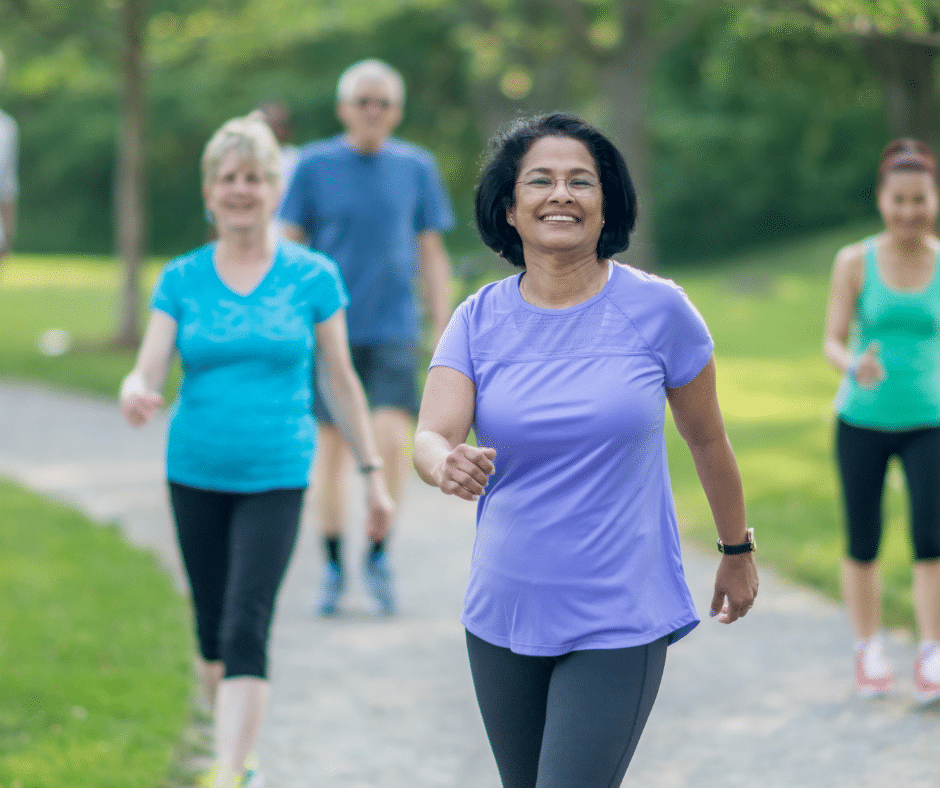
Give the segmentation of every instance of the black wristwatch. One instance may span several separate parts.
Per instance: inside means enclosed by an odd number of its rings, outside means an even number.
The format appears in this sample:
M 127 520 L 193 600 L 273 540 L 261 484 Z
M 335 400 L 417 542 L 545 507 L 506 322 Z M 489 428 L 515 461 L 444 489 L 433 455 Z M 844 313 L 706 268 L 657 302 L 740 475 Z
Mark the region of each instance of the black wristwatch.
M 756 551 L 756 542 L 754 538 L 753 528 L 747 528 L 746 539 L 744 543 L 736 545 L 726 545 L 718 538 L 717 543 L 718 551 L 725 555 L 735 555 Z

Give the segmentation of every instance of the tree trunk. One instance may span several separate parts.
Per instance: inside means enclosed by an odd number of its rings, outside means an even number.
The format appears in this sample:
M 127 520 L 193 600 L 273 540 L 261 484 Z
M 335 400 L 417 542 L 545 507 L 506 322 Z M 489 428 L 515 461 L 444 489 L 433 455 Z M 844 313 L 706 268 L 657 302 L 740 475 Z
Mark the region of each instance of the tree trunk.
M 938 50 L 928 45 L 878 37 L 866 41 L 866 50 L 872 64 L 879 75 L 883 85 L 889 133 L 893 138 L 904 137 L 914 137 L 934 146 L 937 142 L 937 103 L 935 95 L 935 64 Z
M 652 11 L 653 0 L 624 0 L 620 7 L 622 38 L 616 50 L 604 65 L 600 75 L 601 92 L 607 99 L 612 110 L 609 124 L 612 139 L 623 154 L 636 189 L 638 204 L 637 222 L 625 260 L 644 270 L 655 270 L 658 262 L 653 231 L 652 213 L 650 205 L 650 141 L 648 125 L 648 90 L 656 53 L 650 44 L 649 17 Z
M 115 205 L 116 251 L 122 262 L 124 277 L 120 297 L 118 321 L 114 343 L 122 347 L 137 347 L 141 338 L 139 311 L 139 276 L 144 250 L 144 204 L 145 182 L 143 149 L 145 114 L 144 33 L 146 15 L 146 0 L 125 0 L 121 9 L 122 50 L 121 59 L 121 105 L 115 188 Z

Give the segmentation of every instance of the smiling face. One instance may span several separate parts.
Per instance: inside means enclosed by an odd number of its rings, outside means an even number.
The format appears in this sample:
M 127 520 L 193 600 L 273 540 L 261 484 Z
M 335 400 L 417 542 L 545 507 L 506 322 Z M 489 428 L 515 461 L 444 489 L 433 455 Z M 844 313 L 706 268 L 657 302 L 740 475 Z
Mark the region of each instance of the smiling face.
M 220 237 L 226 233 L 266 227 L 272 219 L 279 200 L 279 188 L 267 177 L 261 164 L 254 159 L 246 158 L 235 151 L 230 151 L 222 157 L 214 179 L 203 184 L 203 195 L 207 209 L 212 213 Z
M 938 210 L 938 197 L 937 186 L 932 173 L 896 170 L 888 172 L 879 188 L 877 196 L 877 204 L 887 229 L 899 241 L 914 241 L 935 233 Z
M 344 125 L 353 146 L 365 152 L 374 152 L 378 150 L 400 122 L 402 118 L 401 97 L 388 80 L 376 80 L 363 78 L 356 84 L 355 89 L 350 97 L 339 102 L 337 109 L 338 116 Z
M 521 160 L 514 190 L 514 205 L 507 209 L 507 222 L 519 232 L 525 254 L 536 253 L 569 257 L 594 255 L 603 224 L 603 194 L 596 162 L 587 147 L 579 140 L 569 137 L 546 136 L 538 140 Z

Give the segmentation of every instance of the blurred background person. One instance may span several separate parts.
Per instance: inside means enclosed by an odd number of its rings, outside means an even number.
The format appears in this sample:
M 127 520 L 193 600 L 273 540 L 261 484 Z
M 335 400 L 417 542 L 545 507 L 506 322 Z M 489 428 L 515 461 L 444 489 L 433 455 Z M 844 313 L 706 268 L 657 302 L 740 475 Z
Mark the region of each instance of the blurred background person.
M 214 710 L 214 764 L 201 783 L 209 788 L 262 785 L 253 753 L 269 694 L 267 644 L 276 597 L 294 546 L 315 444 L 311 373 L 314 350 L 319 350 L 325 372 L 323 384 L 336 394 L 337 418 L 359 464 L 372 468 L 367 474 L 369 535 L 379 541 L 390 527 L 393 505 L 385 484 L 364 394 L 350 362 L 344 313 L 347 297 L 337 270 L 330 259 L 274 235 L 271 221 L 281 195 L 279 148 L 267 124 L 254 115 L 226 122 L 209 141 L 202 158 L 203 195 L 218 232 L 218 240 L 167 263 L 154 287 L 150 320 L 134 368 L 121 387 L 121 409 L 128 422 L 136 427 L 146 422 L 162 403 L 161 392 L 174 351 L 180 354 L 184 376 L 170 420 L 167 448 L 167 479 L 180 548 L 192 592 L 200 654 L 200 676 L 207 699 Z
M 337 136 L 305 146 L 280 212 L 286 236 L 327 254 L 337 262 L 351 297 L 346 316 L 354 365 L 367 394 L 391 495 L 398 503 L 410 473 L 409 447 L 418 405 L 416 377 L 423 329 L 418 287 L 423 291 L 433 347 L 442 333 L 450 314 L 450 263 L 440 235 L 455 224 L 451 204 L 436 163 L 429 151 L 390 136 L 403 116 L 404 84 L 400 73 L 382 61 L 366 60 L 349 67 L 338 79 L 337 113 L 346 131 Z M 316 511 L 323 534 L 326 564 L 314 608 L 324 616 L 335 615 L 346 583 L 342 542 L 346 503 L 345 481 L 350 454 L 319 385 L 315 408 L 320 434 L 320 450 L 316 465 Z M 364 580 L 381 613 L 393 614 L 396 603 L 385 540 L 374 540 L 364 558 Z
M 704 321 L 677 285 L 612 260 L 628 247 L 636 216 L 636 193 L 621 154 L 605 136 L 573 115 L 558 114 L 517 121 L 495 139 L 476 191 L 476 220 L 483 242 L 524 272 L 483 287 L 457 309 L 431 361 L 415 441 L 415 465 L 423 481 L 477 504 L 477 530 L 462 617 L 479 705 L 504 787 L 610 788 L 621 783 L 658 693 L 669 645 L 689 633 L 699 621 L 684 575 L 664 440 L 666 403 L 691 451 L 717 527 L 723 554 L 716 576 L 710 614 L 727 624 L 748 613 L 758 587 L 752 530 L 747 528 L 741 479 L 717 400 L 713 342 Z M 472 426 L 478 446 L 466 444 Z
M 293 141 L 293 134 L 292 113 L 289 105 L 282 101 L 267 100 L 260 103 L 256 109 L 262 116 L 271 129 L 279 145 L 281 157 L 282 181 L 285 190 L 291 180 L 300 156 L 300 149 Z M 282 232 L 282 224 L 275 219 L 277 228 Z
M 11 250 L 15 238 L 18 189 L 17 161 L 18 157 L 18 130 L 15 121 L 0 109 L 0 265 Z M 0 52 L 0 86 L 4 82 L 5 62 L 2 52 Z
M 882 534 L 882 498 L 889 460 L 896 455 L 904 467 L 910 499 L 910 523 L 914 555 L 913 598 L 920 645 L 914 668 L 914 696 L 920 702 L 940 701 L 940 275 L 940 245 L 935 234 L 938 205 L 936 158 L 928 145 L 914 139 L 899 139 L 883 150 L 877 173 L 877 205 L 885 226 L 881 233 L 840 249 L 834 263 L 823 347 L 828 358 L 843 377 L 834 405 L 837 416 L 836 451 L 842 487 L 847 533 L 847 554 L 842 567 L 842 588 L 855 638 L 855 689 L 862 696 L 886 693 L 893 687 L 893 670 L 879 634 L 881 623 L 881 585 L 877 560 Z
M 283 101 L 266 100 L 260 103 L 256 109 L 261 112 L 262 116 L 273 132 L 278 143 L 281 155 L 282 181 L 285 186 L 289 184 L 299 158 L 300 148 L 293 143 L 292 109 Z

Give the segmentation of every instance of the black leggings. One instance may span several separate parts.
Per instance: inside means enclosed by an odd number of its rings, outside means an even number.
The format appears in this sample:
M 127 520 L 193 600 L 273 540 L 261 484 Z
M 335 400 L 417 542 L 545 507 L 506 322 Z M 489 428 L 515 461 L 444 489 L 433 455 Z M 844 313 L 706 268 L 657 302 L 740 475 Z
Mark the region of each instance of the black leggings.
M 848 539 L 848 555 L 858 562 L 871 562 L 877 557 L 882 533 L 882 502 L 885 477 L 890 458 L 896 455 L 901 459 L 907 480 L 910 499 L 910 525 L 915 558 L 920 561 L 940 558 L 940 426 L 902 431 L 884 431 L 857 427 L 838 420 L 836 435 L 837 456 L 842 484 Z
M 247 676 L 267 678 L 267 644 L 276 596 L 288 564 L 297 535 L 304 489 L 273 490 L 255 493 L 229 493 L 194 488 L 170 482 L 170 495 L 182 557 L 191 587 L 200 653 L 206 661 L 223 661 L 226 677 Z
M 575 651 L 555 657 L 525 656 L 491 644 L 467 632 L 467 641 L 472 675 L 482 716 L 504 788 L 617 788 L 622 781 L 654 703 L 664 670 L 667 646 L 665 638 L 640 647 Z

